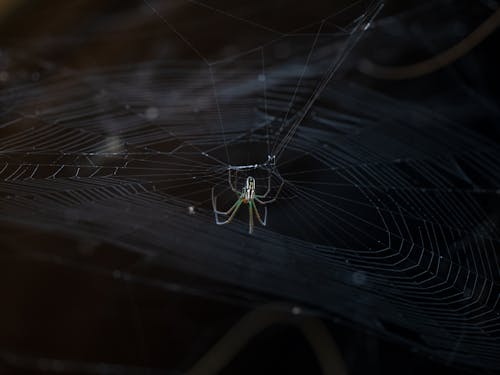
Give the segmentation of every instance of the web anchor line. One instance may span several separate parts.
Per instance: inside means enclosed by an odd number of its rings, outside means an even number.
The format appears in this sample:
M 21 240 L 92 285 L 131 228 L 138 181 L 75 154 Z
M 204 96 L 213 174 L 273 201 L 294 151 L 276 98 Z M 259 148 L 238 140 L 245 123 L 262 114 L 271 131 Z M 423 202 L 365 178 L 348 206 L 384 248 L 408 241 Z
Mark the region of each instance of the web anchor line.
M 381 10 L 383 6 L 383 1 L 375 1 L 355 25 L 341 53 L 334 61 L 326 72 L 323 78 L 317 85 L 302 110 L 293 116 L 297 118 L 279 144 L 273 147 L 264 163 L 233 166 L 229 164 L 227 168 L 228 176 L 228 183 L 232 191 L 238 195 L 238 200 L 226 211 L 221 211 L 218 207 L 214 187 L 212 189 L 212 203 L 216 224 L 222 225 L 231 223 L 242 204 L 249 206 L 249 233 L 253 234 L 254 222 L 254 214 L 261 225 L 265 226 L 267 222 L 267 204 L 277 200 L 285 182 L 276 167 L 276 162 L 292 139 L 298 127 L 305 118 L 316 101 L 320 96 L 348 55 L 360 39 L 363 32 L 368 29 L 371 23 Z M 267 189 L 264 195 L 257 195 L 255 177 L 248 175 L 245 186 L 240 191 L 233 183 L 232 172 L 237 173 L 242 170 L 251 171 L 260 168 L 269 171 Z M 281 182 L 273 198 L 265 200 L 271 191 L 271 179 L 274 174 Z M 307 58 L 306 63 L 299 81 L 299 86 L 325 21 L 324 19 L 321 24 L 312 47 Z M 255 201 L 265 206 L 264 220 L 260 215 Z M 297 85 L 291 102 L 293 102 L 298 89 Z M 289 113 L 289 108 L 283 121 L 285 122 Z M 220 219 L 218 215 L 222 215 L 224 219 Z
M 294 136 L 298 127 L 309 113 L 312 107 L 325 89 L 347 57 L 349 53 L 359 41 L 364 31 L 368 29 L 372 22 L 382 9 L 384 5 L 383 2 L 379 2 L 377 1 L 369 8 L 360 22 L 359 21 L 351 32 L 355 36 L 352 38 L 348 38 L 343 51 L 334 61 L 324 76 L 322 80 L 318 83 L 313 92 L 304 106 L 298 113 L 298 117 L 292 124 L 290 128 L 279 144 L 273 148 L 270 154 L 274 161 L 278 160 Z

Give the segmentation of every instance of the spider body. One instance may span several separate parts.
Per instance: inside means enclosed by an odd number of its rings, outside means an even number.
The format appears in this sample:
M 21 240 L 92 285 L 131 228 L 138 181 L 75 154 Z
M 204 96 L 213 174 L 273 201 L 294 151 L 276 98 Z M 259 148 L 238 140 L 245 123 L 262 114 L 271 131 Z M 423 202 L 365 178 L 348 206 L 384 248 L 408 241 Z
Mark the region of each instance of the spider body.
M 242 191 L 243 199 L 243 203 L 247 204 L 255 199 L 255 179 L 251 176 L 247 178 L 245 187 L 244 187 Z
M 266 205 L 275 201 L 284 183 L 282 180 L 281 184 L 275 197 L 269 200 L 264 200 L 269 194 L 271 190 L 271 174 L 268 179 L 268 186 L 266 192 L 263 194 L 256 194 L 256 180 L 251 176 L 247 177 L 245 185 L 241 191 L 237 190 L 233 184 L 231 170 L 229 170 L 228 179 L 231 190 L 236 193 L 238 198 L 234 204 L 226 211 L 219 211 L 217 208 L 217 199 L 214 194 L 214 188 L 212 188 L 212 204 L 217 225 L 222 225 L 230 223 L 232 221 L 242 204 L 248 205 L 249 211 L 249 233 L 252 234 L 254 227 L 254 214 L 261 225 L 266 226 L 267 222 L 267 209 Z M 264 217 L 261 216 L 258 208 L 256 202 L 264 206 Z M 225 220 L 220 220 L 218 215 L 227 216 L 229 217 Z

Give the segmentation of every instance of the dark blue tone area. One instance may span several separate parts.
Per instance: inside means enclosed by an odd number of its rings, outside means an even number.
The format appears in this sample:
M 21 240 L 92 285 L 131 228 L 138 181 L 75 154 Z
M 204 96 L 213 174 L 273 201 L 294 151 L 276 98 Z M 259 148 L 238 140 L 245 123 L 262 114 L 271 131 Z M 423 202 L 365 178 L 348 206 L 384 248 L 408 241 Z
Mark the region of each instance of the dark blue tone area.
M 0 292 L 0 369 L 7 373 L 226 374 L 268 373 L 307 374 L 496 373 L 500 368 L 500 322 L 499 211 L 500 183 L 498 43 L 500 12 L 497 1 L 386 2 L 378 1 L 290 1 L 140 0 L 123 2 L 56 1 L 48 3 L 16 1 L 0 6 Z M 255 179 L 255 194 L 267 196 L 254 204 L 268 219 L 260 221 L 245 200 L 233 217 L 231 211 L 215 220 L 214 209 L 226 211 L 238 200 L 249 176 Z

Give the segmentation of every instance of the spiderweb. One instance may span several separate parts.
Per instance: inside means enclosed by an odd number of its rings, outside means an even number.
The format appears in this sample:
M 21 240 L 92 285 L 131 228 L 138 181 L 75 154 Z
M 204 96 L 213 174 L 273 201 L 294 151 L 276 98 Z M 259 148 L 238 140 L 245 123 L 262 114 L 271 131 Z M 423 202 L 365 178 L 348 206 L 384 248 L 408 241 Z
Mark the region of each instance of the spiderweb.
M 342 63 L 381 9 L 381 2 L 356 2 L 325 10 L 322 18 L 296 14 L 296 26 L 285 30 L 257 3 L 248 14 L 210 2 L 186 1 L 180 11 L 193 12 L 203 30 L 216 23 L 219 27 L 204 45 L 193 30 L 173 24 L 168 16 L 171 9 L 151 0 L 143 3 L 140 19 L 151 29 L 141 29 L 136 38 L 169 32 L 173 37 L 164 52 L 120 65 L 100 63 L 95 68 L 59 65 L 43 56 L 43 38 L 22 53 L 14 48 L 3 52 L 11 67 L 0 95 L 0 220 L 117 243 L 135 254 L 110 267 L 66 249 L 35 255 L 48 261 L 109 272 L 126 282 L 148 283 L 188 293 L 207 293 L 245 303 L 257 303 L 257 294 L 295 301 L 316 311 L 337 315 L 447 360 L 492 369 L 498 369 L 499 295 L 498 234 L 491 202 L 497 202 L 500 183 L 498 144 L 435 113 L 337 79 Z M 269 177 L 274 194 L 282 178 L 285 186 L 269 209 L 268 225 L 247 235 L 248 215 L 242 211 L 231 225 L 217 226 L 214 221 L 209 191 L 215 187 L 222 206 L 235 202 L 227 181 L 228 170 L 240 170 L 236 183 L 241 189 L 245 176 L 254 175 L 259 190 Z M 150 270 L 168 266 L 235 286 L 217 289 L 171 284 L 167 275 Z M 49 44 L 58 50 L 82 41 L 51 38 Z M 230 48 L 213 51 L 203 47 L 215 41 Z M 120 29 L 104 37 L 104 45 L 119 36 Z M 234 26 L 244 30 L 238 34 L 229 32 Z M 178 58 L 169 61 L 169 47 Z

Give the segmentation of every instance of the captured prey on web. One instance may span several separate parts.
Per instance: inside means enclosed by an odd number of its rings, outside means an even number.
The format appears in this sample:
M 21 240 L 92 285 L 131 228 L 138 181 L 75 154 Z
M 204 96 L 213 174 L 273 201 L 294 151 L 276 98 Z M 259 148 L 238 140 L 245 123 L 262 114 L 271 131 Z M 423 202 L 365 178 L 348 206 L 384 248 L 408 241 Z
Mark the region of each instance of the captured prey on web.
M 338 55 L 329 65 L 305 102 L 292 116 L 288 118 L 305 74 L 307 68 L 317 44 L 318 39 L 329 18 L 324 18 L 321 22 L 314 41 L 311 47 L 286 113 L 280 120 L 280 125 L 274 135 L 274 141 L 271 147 L 268 142 L 268 151 L 267 160 L 263 163 L 237 166 L 233 165 L 228 166 L 228 186 L 237 196 L 236 202 L 226 211 L 219 210 L 217 206 L 217 198 L 212 187 L 212 203 L 216 224 L 222 225 L 231 223 L 242 205 L 248 205 L 249 215 L 249 233 L 253 234 L 254 224 L 254 215 L 262 226 L 267 226 L 267 205 L 277 200 L 285 182 L 277 168 L 277 162 L 294 137 L 299 126 L 303 123 L 315 103 L 336 74 L 350 52 L 358 42 L 363 34 L 370 26 L 383 7 L 383 0 L 374 0 L 363 15 L 357 19 L 356 23 Z M 250 171 L 252 170 L 263 169 L 268 171 L 267 184 L 267 189 L 264 194 L 257 194 L 257 183 L 255 177 L 248 174 L 244 185 L 241 190 L 236 189 L 238 171 Z M 280 181 L 279 185 L 272 199 L 266 199 L 271 192 L 271 179 L 274 174 Z M 263 206 L 264 215 L 262 216 L 257 204 Z M 233 170 L 236 178 L 233 182 Z M 221 220 L 220 216 L 226 218 Z

